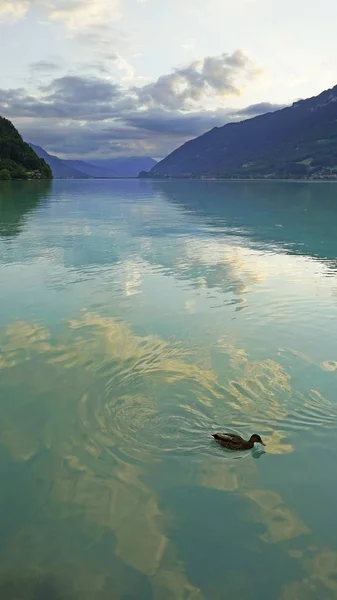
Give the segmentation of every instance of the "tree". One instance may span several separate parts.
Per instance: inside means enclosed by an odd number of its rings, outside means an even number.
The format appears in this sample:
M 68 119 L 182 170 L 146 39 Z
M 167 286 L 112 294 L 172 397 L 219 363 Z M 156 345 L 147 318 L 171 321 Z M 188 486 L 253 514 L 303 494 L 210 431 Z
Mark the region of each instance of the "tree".
M 7 170 L 11 179 L 25 179 L 30 178 L 32 172 L 35 178 L 44 179 L 52 179 L 52 172 L 49 166 L 43 159 L 40 159 L 30 146 L 24 142 L 21 136 L 10 121 L 0 116 L 0 172 Z
M 4 169 L 0 170 L 0 180 L 8 181 L 11 180 L 11 176 L 9 170 L 7 169 Z

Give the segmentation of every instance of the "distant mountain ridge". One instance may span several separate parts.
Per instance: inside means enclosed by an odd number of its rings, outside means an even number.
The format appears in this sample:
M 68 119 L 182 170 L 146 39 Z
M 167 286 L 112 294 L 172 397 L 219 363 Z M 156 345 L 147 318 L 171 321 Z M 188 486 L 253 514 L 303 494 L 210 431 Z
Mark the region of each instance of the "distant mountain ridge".
M 315 179 L 320 178 L 337 179 L 337 85 L 312 98 L 295 102 L 292 106 L 237 123 L 229 123 L 221 127 L 217 127 L 181 146 L 151 169 L 149 173 L 141 173 L 142 177 L 225 178 L 299 178 Z
M 147 171 L 153 168 L 158 162 L 151 157 L 143 156 L 133 156 L 129 157 L 120 157 L 109 159 L 94 159 L 90 160 L 90 164 L 101 169 L 109 174 L 108 176 L 124 177 L 137 177 L 139 172 L 143 170 Z
M 30 143 L 31 148 L 35 151 L 37 155 L 45 160 L 50 166 L 55 178 L 98 178 L 121 177 L 137 177 L 140 170 L 148 170 L 156 165 L 156 161 L 149 157 L 121 157 L 109 159 L 95 159 L 89 162 L 81 160 L 64 160 L 48 153 L 41 147 Z
M 104 171 L 102 169 L 98 168 L 91 164 L 81 160 L 66 160 L 62 161 L 70 168 L 73 168 L 83 173 L 87 177 L 99 178 L 104 177 L 108 177 L 108 174 Z
M 87 178 L 89 176 L 70 166 L 64 161 L 55 156 L 48 153 L 41 147 L 33 144 L 29 143 L 30 147 L 34 150 L 39 157 L 44 159 L 49 165 L 52 171 L 55 178 Z

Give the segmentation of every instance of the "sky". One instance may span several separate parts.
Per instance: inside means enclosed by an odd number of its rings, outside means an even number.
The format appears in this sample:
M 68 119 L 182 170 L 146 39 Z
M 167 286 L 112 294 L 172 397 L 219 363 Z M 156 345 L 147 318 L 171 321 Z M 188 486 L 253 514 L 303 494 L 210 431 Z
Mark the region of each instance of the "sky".
M 337 37 L 335 33 L 337 18 L 337 0 L 211 0 L 0 0 L 0 115 L 10 118 L 25 139 L 62 158 L 102 158 L 143 155 L 161 159 L 188 140 L 224 123 L 240 120 L 280 108 L 302 98 L 313 96 L 337 84 Z

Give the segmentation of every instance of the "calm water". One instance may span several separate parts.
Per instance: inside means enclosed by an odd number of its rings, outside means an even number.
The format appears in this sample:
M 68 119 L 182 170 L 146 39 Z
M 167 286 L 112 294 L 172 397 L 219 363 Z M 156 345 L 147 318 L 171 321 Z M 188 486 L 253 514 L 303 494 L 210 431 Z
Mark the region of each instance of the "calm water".
M 337 385 L 337 183 L 256 183 L 114 181 L 0 183 L 0 598 L 6 600 L 218 600 L 239 594 L 247 600 L 329 600 L 337 597 Z M 268 445 L 237 456 L 218 447 L 208 434 L 218 430 L 260 434 Z

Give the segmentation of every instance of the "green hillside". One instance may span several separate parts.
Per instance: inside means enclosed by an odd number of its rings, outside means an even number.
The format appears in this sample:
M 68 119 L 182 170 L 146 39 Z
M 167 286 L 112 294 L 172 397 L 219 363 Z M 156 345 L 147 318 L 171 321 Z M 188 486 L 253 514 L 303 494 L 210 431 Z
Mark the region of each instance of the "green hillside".
M 29 145 L 23 141 L 22 137 L 10 121 L 0 116 L 0 180 L 19 179 L 52 179 L 52 172 L 49 166 L 44 160 L 39 158 Z

